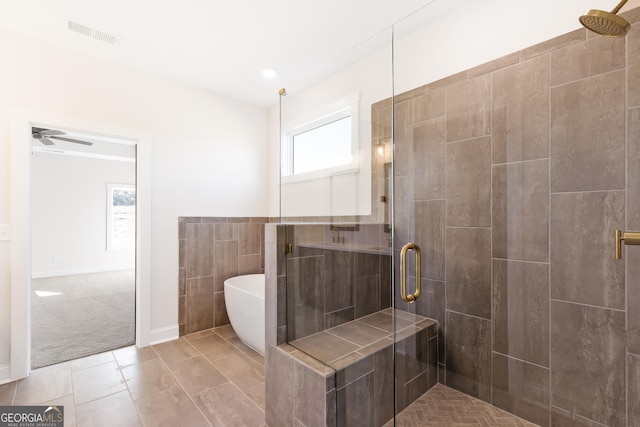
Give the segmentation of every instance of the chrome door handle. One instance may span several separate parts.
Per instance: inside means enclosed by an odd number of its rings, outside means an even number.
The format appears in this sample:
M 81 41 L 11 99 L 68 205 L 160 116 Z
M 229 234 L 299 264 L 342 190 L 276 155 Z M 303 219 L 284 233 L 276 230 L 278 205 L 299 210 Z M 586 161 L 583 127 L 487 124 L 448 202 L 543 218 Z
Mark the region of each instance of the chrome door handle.
M 403 301 L 410 303 L 415 302 L 419 297 L 421 293 L 421 252 L 419 246 L 414 243 L 408 243 L 401 248 L 401 262 L 400 266 L 401 284 L 401 297 Z M 407 295 L 406 284 L 406 256 L 407 252 L 412 250 L 416 252 L 416 289 L 414 293 Z

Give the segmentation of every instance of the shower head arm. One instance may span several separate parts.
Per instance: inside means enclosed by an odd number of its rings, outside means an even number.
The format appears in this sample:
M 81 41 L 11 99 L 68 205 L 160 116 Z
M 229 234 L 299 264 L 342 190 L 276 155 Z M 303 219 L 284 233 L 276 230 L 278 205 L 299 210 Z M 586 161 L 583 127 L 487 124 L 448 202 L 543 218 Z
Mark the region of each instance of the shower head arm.
M 617 14 L 622 7 L 626 4 L 628 0 L 621 0 L 618 4 L 611 12 L 613 14 Z

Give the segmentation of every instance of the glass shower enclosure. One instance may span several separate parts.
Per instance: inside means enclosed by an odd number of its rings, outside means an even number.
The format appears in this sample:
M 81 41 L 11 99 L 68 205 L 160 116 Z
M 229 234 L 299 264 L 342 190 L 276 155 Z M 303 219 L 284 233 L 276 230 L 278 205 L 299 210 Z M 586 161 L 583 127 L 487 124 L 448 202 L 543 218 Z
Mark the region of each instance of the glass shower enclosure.
M 306 425 L 383 425 L 394 420 L 395 415 L 436 384 L 438 322 L 409 310 L 393 310 L 398 302 L 416 303 L 421 300 L 420 247 L 407 240 L 406 225 L 394 226 L 394 146 L 392 42 L 393 29 L 387 29 L 346 54 L 332 76 L 303 91 L 280 90 L 280 130 L 281 156 L 280 194 L 281 224 L 285 224 L 277 248 L 286 251 L 282 263 L 284 285 L 278 298 L 286 300 L 279 329 L 278 344 L 286 343 L 290 350 L 308 365 L 309 372 L 304 373 L 304 368 L 293 369 L 300 377 L 318 375 L 324 386 L 321 408 L 315 411 L 296 411 L 295 418 Z M 312 399 L 303 386 L 291 398 L 306 402 Z

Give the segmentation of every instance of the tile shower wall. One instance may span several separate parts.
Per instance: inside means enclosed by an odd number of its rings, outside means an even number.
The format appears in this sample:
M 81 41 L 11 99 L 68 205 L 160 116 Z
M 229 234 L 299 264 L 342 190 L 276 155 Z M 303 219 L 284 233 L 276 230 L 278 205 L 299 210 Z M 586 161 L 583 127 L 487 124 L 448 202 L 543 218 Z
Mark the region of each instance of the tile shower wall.
M 376 312 L 391 306 L 390 250 L 387 242 L 390 238 L 390 233 L 385 233 L 382 225 L 361 225 L 357 226 L 342 224 L 338 230 L 329 225 L 318 225 L 301 224 L 287 226 L 287 241 L 292 243 L 293 251 L 287 258 L 287 303 L 288 342 L 296 340 Z M 343 241 L 339 243 L 333 243 L 336 238 Z
M 614 229 L 640 231 L 640 12 L 632 11 L 625 16 L 634 24 L 626 39 L 602 38 L 581 29 L 395 97 L 396 245 L 415 240 L 428 255 L 423 266 L 424 297 L 412 306 L 396 301 L 396 307 L 440 321 L 440 381 L 543 426 L 640 426 L 640 247 L 625 246 L 623 260 L 614 260 Z M 372 106 L 374 145 L 391 137 L 391 103 L 388 99 Z
M 224 300 L 224 280 L 238 275 L 260 273 L 264 273 L 264 224 L 268 222 L 268 218 L 186 217 L 180 217 L 178 221 L 179 225 L 179 331 L 180 335 L 192 333 L 229 323 Z

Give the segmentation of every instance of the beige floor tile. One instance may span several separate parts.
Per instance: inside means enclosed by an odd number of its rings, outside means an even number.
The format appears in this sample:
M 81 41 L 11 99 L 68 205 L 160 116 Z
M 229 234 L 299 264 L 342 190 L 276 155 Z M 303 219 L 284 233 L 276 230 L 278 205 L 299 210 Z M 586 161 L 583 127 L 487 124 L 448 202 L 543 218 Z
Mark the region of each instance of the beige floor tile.
M 212 364 L 226 376 L 232 382 L 242 390 L 245 390 L 256 385 L 264 382 L 264 367 L 238 350 L 233 349 L 235 351 L 223 358 L 212 361 Z
M 227 381 L 227 378 L 217 369 L 203 356 L 199 356 L 194 358 L 179 362 L 170 367 L 171 370 L 179 382 L 188 394 L 192 396 L 219 385 Z
M 62 406 L 64 415 L 64 427 L 74 427 L 77 425 L 75 405 L 73 395 L 70 395 L 62 397 L 61 398 L 46 402 L 42 402 L 41 405 L 54 406 Z
M 194 347 L 184 338 L 180 338 L 180 339 L 152 346 L 152 347 L 161 358 L 169 365 L 173 363 L 178 362 L 197 356 L 199 354 Z
M 85 403 L 126 389 L 126 385 L 117 363 L 115 361 L 77 371 L 72 373 L 74 398 L 77 405 Z
M 263 355 L 258 354 L 257 356 L 253 357 L 254 360 L 263 366 L 265 365 L 265 359 Z
M 142 427 L 141 421 L 138 415 L 134 404 L 128 392 L 126 390 L 77 406 L 77 415 L 78 427 L 90 426 L 91 427 L 110 427 L 114 426 L 123 427 Z
M 116 360 L 121 368 L 140 363 L 153 359 L 158 358 L 157 354 L 151 346 L 142 348 L 138 348 L 134 346 L 129 346 L 113 351 Z
M 211 329 L 207 329 L 209 330 L 206 330 L 186 335 L 184 337 L 187 341 L 191 342 L 195 340 L 203 338 L 207 336 L 213 335 L 214 333 Z
M 227 341 L 233 345 L 235 347 L 244 353 L 252 358 L 254 358 L 261 355 L 260 354 L 260 353 L 251 348 L 242 342 L 239 337 L 235 336 L 232 337 L 228 338 L 227 337 Z
M 72 371 L 76 371 L 84 369 L 106 363 L 111 362 L 115 360 L 113 355 L 111 351 L 107 352 L 101 353 L 70 361 L 71 369 Z
M 156 394 L 179 385 L 171 372 L 160 358 L 156 357 L 145 362 L 134 364 L 121 369 L 122 374 L 131 393 L 132 397 L 136 400 Z
M 209 426 L 207 420 L 182 388 L 177 387 L 162 392 L 153 396 L 135 401 L 138 412 L 145 426 L 162 427 L 167 427 L 186 426 L 190 427 Z
M 233 346 L 226 340 L 216 334 L 213 334 L 191 341 L 191 344 L 203 355 L 208 359 L 212 361 L 227 356 L 235 350 Z
M 227 427 L 228 426 L 241 426 L 248 427 L 264 425 L 265 419 L 264 412 L 250 399 L 246 396 L 231 383 L 226 383 L 194 396 L 194 400 L 209 420 L 213 426 Z
M 36 405 L 72 394 L 72 386 L 70 364 L 66 361 L 65 363 L 49 366 L 32 371 L 29 377 L 19 380 L 13 405 Z
M 265 391 L 266 391 L 264 382 L 257 385 L 244 390 L 244 393 L 248 395 L 249 398 L 255 403 L 264 411 L 266 407 L 265 404 Z
M 1 385 L 0 386 L 0 406 L 7 406 L 12 404 L 16 390 L 17 386 L 17 382 L 13 380 L 13 382 Z
M 214 328 L 213 331 L 217 334 L 226 339 L 227 339 L 237 335 L 230 324 L 229 324 Z

